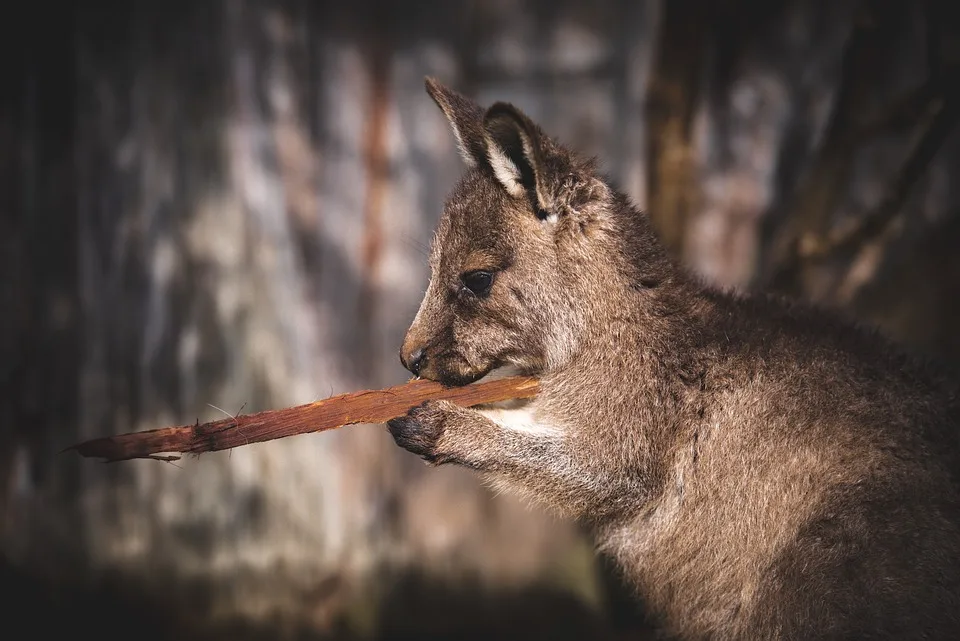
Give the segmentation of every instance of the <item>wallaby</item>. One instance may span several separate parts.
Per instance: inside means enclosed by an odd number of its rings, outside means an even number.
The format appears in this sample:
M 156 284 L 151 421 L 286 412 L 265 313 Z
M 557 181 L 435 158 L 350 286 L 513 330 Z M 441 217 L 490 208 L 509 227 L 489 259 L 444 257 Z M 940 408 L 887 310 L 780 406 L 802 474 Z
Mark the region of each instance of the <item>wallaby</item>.
M 936 366 L 906 354 L 878 334 L 848 323 L 837 315 L 764 295 L 716 291 L 687 273 L 661 248 L 650 221 L 585 160 L 550 138 L 519 109 L 503 102 L 485 109 L 429 77 L 426 89 L 448 119 L 468 169 L 446 203 L 432 247 L 429 288 L 402 344 L 401 361 L 413 374 L 449 385 L 465 385 L 507 365 L 540 379 L 539 395 L 520 407 L 468 409 L 445 401 L 429 401 L 388 424 L 396 443 L 431 463 L 463 465 L 585 524 L 671 639 L 960 639 L 960 387 Z

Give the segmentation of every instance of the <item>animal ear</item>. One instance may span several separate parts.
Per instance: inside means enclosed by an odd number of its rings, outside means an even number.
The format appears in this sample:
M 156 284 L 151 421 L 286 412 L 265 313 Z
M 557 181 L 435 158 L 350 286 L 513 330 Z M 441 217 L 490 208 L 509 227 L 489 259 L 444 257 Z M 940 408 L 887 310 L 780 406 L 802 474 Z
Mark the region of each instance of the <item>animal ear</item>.
M 474 102 L 457 92 L 445 86 L 434 78 L 428 76 L 425 80 L 426 91 L 444 113 L 450 124 L 457 142 L 460 153 L 466 163 L 472 168 L 486 163 L 486 149 L 483 131 L 483 110 Z
M 544 162 L 546 155 L 543 135 L 538 126 L 516 107 L 507 103 L 499 102 L 488 109 L 484 117 L 483 125 L 486 144 L 487 161 L 495 176 L 510 195 L 516 198 L 531 197 L 540 212 L 549 211 L 550 200 L 546 188 L 546 168 Z

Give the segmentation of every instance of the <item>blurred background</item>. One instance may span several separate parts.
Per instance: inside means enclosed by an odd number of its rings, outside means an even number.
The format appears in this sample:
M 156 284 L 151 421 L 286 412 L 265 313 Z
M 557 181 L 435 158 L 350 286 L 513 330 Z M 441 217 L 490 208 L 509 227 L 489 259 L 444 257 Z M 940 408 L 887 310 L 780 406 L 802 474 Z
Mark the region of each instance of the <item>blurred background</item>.
M 960 354 L 960 133 L 960 28 L 953 2 L 897 0 L 682 0 L 331 2 L 302 0 L 104 1 L 96 3 L 27 3 L 0 20 L 0 399 L 0 577 L 6 633 L 28 624 L 31 638 L 87 629 L 102 638 L 185 639 L 612 639 L 644 634 L 643 606 L 630 603 L 615 573 L 575 526 L 490 491 L 463 469 L 429 469 L 395 446 L 383 426 L 365 425 L 167 462 L 137 461 L 106 465 L 57 452 L 78 441 L 102 435 L 215 419 L 223 414 L 277 408 L 407 380 L 396 353 L 427 283 L 426 251 L 444 199 L 463 169 L 446 122 L 422 87 L 428 73 L 484 103 L 511 100 L 569 146 L 600 157 L 607 175 L 651 215 L 671 251 L 710 282 L 736 289 L 765 288 L 841 309 L 928 354 L 955 360 Z

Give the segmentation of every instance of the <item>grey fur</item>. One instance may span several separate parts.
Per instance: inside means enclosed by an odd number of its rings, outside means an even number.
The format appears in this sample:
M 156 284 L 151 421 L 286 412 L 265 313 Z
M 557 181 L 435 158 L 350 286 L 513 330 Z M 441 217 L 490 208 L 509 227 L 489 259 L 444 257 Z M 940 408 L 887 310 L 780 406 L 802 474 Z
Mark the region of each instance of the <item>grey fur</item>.
M 960 639 L 959 386 L 931 365 L 914 359 L 880 337 L 827 313 L 766 296 L 725 293 L 704 286 L 665 256 L 648 220 L 586 162 L 548 137 L 519 110 L 502 102 L 487 110 L 429 78 L 427 89 L 451 121 L 471 166 L 448 200 L 433 244 L 431 284 L 400 352 L 405 363 L 422 347 L 421 375 L 449 384 L 465 384 L 507 364 L 540 378 L 542 392 L 526 406 L 509 410 L 465 409 L 446 402 L 429 402 L 389 424 L 396 443 L 434 463 L 458 463 L 590 526 L 600 547 L 615 556 L 641 601 L 657 616 L 665 633 L 679 639 Z M 496 274 L 489 294 L 478 297 L 463 287 L 461 276 L 476 269 Z M 523 190 L 510 189 L 504 178 L 516 177 Z

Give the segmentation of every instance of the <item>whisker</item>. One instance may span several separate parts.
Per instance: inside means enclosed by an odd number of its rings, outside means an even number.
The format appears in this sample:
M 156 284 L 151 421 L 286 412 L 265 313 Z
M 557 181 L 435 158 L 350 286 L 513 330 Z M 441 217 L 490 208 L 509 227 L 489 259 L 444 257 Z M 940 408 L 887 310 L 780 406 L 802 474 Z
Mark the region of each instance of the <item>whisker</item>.
M 430 249 L 429 246 L 409 235 L 404 234 L 400 237 L 402 242 L 422 255 L 429 258 Z

